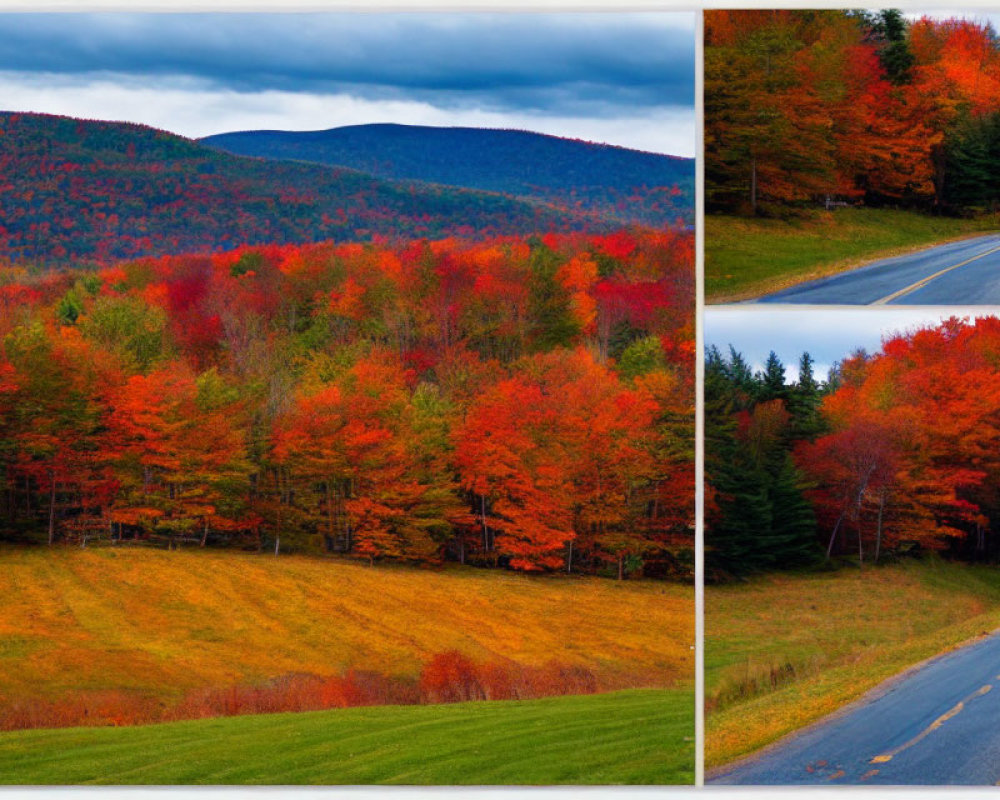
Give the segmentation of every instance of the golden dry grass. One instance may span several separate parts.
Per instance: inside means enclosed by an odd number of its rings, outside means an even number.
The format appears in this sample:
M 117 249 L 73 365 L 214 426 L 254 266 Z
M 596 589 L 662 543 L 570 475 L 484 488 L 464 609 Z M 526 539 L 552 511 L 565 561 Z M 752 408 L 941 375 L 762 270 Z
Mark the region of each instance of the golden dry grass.
M 706 587 L 706 765 L 718 765 L 753 751 L 837 709 L 898 672 L 1000 626 L 1000 576 L 995 569 L 933 561 L 862 570 L 845 568 L 833 573 L 768 576 L 746 584 Z M 758 687 L 741 695 L 755 679 Z
M 75 690 L 121 689 L 169 700 L 195 688 L 252 682 L 288 673 L 339 675 L 352 668 L 397 676 L 415 676 L 433 654 L 455 649 L 478 661 L 512 659 L 526 666 L 554 661 L 588 668 L 614 685 L 617 678 L 655 687 L 693 679 L 693 590 L 685 586 L 555 576 L 537 577 L 461 568 L 439 570 L 365 566 L 340 560 L 217 552 L 112 548 L 87 550 L 0 550 L 0 693 L 9 698 L 54 698 Z

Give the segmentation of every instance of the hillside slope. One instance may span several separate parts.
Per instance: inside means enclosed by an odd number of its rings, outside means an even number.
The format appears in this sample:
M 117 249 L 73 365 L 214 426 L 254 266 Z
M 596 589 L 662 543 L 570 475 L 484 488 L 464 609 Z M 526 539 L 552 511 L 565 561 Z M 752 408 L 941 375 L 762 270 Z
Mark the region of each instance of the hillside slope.
M 632 685 L 663 686 L 692 677 L 693 594 L 689 586 L 552 577 L 545 579 L 460 568 L 445 570 L 381 567 L 321 558 L 264 556 L 206 551 L 107 548 L 82 550 L 0 550 L 0 693 L 4 698 L 56 700 L 70 693 L 112 690 L 170 701 L 191 690 L 244 684 L 293 673 L 336 677 L 353 668 L 414 679 L 433 655 L 456 650 L 479 662 L 513 661 L 528 667 L 553 662 L 590 669 L 605 689 Z
M 90 121 L 48 115 L 1 112 L 0 117 L 0 258 L 54 265 L 83 260 L 107 260 L 267 243 L 366 240 L 376 236 L 436 238 L 453 235 L 483 236 L 610 227 L 590 214 L 562 211 L 543 205 L 472 190 L 386 181 L 355 170 L 237 157 L 169 133 L 134 124 Z
M 274 159 L 289 159 L 349 167 L 387 179 L 416 180 L 497 192 L 553 203 L 567 208 L 588 210 L 618 221 L 658 226 L 673 225 L 679 217 L 693 222 L 694 184 L 694 160 L 626 149 L 522 131 L 451 127 L 445 128 L 388 124 L 369 124 L 307 132 L 251 131 L 220 134 L 202 139 L 203 143 L 231 153 Z

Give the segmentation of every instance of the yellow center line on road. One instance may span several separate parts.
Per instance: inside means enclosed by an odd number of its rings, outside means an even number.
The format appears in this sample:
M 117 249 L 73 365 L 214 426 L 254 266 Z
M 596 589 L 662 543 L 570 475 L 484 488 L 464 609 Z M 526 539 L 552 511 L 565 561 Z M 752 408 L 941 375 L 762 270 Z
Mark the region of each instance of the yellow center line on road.
M 983 686 L 961 701 L 948 711 L 936 719 L 915 737 L 894 749 L 871 759 L 870 763 L 875 764 L 888 762 L 895 756 L 907 749 L 917 744 L 933 732 L 938 729 L 947 721 L 958 715 L 964 708 L 966 703 L 979 696 L 985 695 L 993 688 L 992 683 Z
M 923 287 L 937 278 L 947 273 L 993 253 L 1000 251 L 1000 246 L 978 254 L 966 260 L 943 269 L 915 283 L 878 300 L 872 302 L 871 305 L 883 305 Z

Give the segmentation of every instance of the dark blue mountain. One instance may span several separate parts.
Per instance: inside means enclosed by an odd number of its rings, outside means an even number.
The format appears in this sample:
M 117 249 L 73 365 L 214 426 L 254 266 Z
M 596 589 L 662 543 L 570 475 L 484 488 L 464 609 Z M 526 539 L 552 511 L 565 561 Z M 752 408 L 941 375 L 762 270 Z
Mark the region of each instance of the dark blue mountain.
M 303 161 L 355 169 L 384 179 L 420 181 L 508 194 L 515 197 L 538 200 L 577 211 L 596 212 L 614 221 L 657 226 L 673 225 L 680 218 L 689 223 L 693 220 L 694 190 L 694 160 L 521 131 L 468 128 L 443 128 L 374 123 L 311 132 L 257 131 L 225 133 L 201 139 L 204 144 L 235 154 L 271 159 Z

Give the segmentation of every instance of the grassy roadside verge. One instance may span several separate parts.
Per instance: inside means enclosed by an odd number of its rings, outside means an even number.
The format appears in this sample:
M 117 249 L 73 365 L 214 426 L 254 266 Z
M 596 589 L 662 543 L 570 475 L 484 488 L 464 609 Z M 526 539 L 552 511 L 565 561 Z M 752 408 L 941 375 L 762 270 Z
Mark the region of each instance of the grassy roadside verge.
M 717 766 L 756 750 L 840 708 L 884 680 L 917 663 L 1000 626 L 1000 577 L 995 568 L 969 566 L 932 560 L 864 570 L 846 569 L 831 573 L 770 576 L 739 585 L 711 586 L 706 589 L 706 766 Z
M 361 708 L 322 712 L 237 717 L 126 728 L 82 728 L 28 731 L 0 734 L 0 782 L 7 784 L 372 784 L 608 784 L 627 783 L 680 784 L 693 782 L 694 692 L 685 688 L 673 690 L 635 690 L 602 695 L 434 706 Z
M 1000 222 L 996 216 L 973 219 L 956 219 L 888 209 L 847 208 L 830 212 L 818 211 L 796 220 L 755 219 L 721 215 L 705 215 L 705 290 L 707 302 L 716 303 L 748 299 L 807 280 L 837 273 L 875 259 L 897 255 L 933 244 L 997 230 Z

